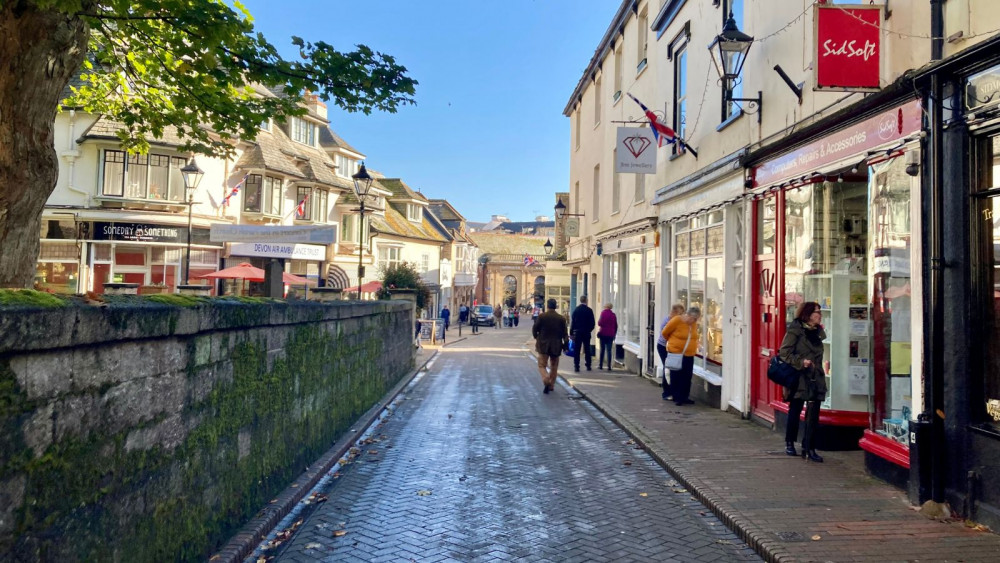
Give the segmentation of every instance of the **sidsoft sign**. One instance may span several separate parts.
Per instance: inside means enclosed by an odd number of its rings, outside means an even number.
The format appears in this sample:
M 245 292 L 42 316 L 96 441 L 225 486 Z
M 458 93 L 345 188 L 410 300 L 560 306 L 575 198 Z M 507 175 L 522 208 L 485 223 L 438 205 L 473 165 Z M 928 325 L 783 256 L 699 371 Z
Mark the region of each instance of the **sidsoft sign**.
M 881 53 L 881 6 L 867 6 L 817 5 L 814 12 L 816 77 L 815 90 L 860 91 L 878 91 L 880 87 Z
M 793 151 L 782 155 L 764 163 L 753 170 L 754 187 L 772 184 L 791 178 L 798 177 L 816 170 L 821 167 L 903 138 L 920 130 L 922 117 L 920 101 L 914 100 L 908 103 L 876 115 L 852 126 L 847 127 Z

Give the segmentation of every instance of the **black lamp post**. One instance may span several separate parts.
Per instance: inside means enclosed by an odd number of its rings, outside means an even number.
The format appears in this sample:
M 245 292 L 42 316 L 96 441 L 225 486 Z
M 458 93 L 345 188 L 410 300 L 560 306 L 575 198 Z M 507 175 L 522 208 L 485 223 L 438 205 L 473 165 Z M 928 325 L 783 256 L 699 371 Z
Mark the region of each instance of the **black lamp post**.
M 567 213 L 567 206 L 561 201 L 563 200 L 558 200 L 554 207 L 556 219 L 560 220 L 565 217 L 581 217 L 585 214 L 579 214 Z
M 759 110 L 762 106 L 762 92 L 758 91 L 758 98 L 732 98 L 732 90 L 735 82 L 739 77 L 754 38 L 740 31 L 737 26 L 732 12 L 731 11 L 722 31 L 708 47 L 717 71 L 720 77 L 725 83 L 725 102 L 747 102 L 755 105 L 758 110 L 758 121 L 760 121 Z
M 360 204 L 359 213 L 360 213 L 358 247 L 359 255 L 358 278 L 358 296 L 360 299 L 361 293 L 361 286 L 364 275 L 363 257 L 364 243 L 364 229 L 365 201 L 372 185 L 373 179 L 367 171 L 363 161 L 357 174 L 352 175 L 354 186 L 355 194 L 358 198 Z
M 187 243 L 184 276 L 184 284 L 188 286 L 191 257 L 192 210 L 194 202 L 193 196 L 199 185 L 204 175 L 204 171 L 199 168 L 196 163 L 193 156 L 188 163 L 180 169 L 185 188 L 188 194 L 188 214 Z
M 552 251 L 553 245 L 550 239 L 547 239 L 543 247 L 545 251 L 546 255 L 550 255 Z

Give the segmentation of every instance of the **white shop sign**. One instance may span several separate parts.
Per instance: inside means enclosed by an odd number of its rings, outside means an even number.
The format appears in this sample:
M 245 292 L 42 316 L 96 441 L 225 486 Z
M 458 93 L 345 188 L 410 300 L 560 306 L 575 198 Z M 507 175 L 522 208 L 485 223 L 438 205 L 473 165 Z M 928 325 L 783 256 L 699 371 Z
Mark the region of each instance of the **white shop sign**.
M 210 241 L 215 242 L 252 242 L 293 244 L 298 243 L 331 244 L 336 243 L 336 226 L 268 226 L 212 224 L 210 232 Z
M 230 256 L 245 256 L 298 259 L 305 260 L 321 261 L 325 259 L 326 247 L 319 245 L 272 243 L 232 243 Z
M 656 165 L 657 147 L 651 129 L 647 128 L 618 127 L 617 132 L 615 173 L 629 173 L 656 174 Z

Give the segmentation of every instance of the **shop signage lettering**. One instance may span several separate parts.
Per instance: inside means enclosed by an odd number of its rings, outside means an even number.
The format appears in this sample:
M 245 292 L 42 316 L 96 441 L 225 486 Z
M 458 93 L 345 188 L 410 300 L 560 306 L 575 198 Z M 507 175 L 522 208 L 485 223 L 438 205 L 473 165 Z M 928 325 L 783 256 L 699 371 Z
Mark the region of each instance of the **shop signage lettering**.
M 972 76 L 968 78 L 966 89 L 966 105 L 969 110 L 976 109 L 999 101 L 998 96 L 1000 93 L 1000 67 L 994 67 Z
M 217 242 L 244 242 L 332 244 L 336 242 L 336 227 L 326 225 L 304 226 L 267 226 L 214 224 L 211 227 L 211 240 Z
M 888 142 L 895 141 L 920 130 L 922 113 L 919 99 L 887 111 L 793 151 L 766 162 L 754 169 L 754 186 L 764 186 L 807 174 L 822 166 L 859 154 Z
M 230 256 L 247 256 L 312 260 L 320 261 L 325 259 L 326 247 L 318 245 L 271 243 L 232 243 L 230 251 Z
M 991 399 L 987 401 L 986 406 L 987 414 L 995 421 L 1000 422 L 1000 400 L 995 399 Z
M 816 66 L 816 90 L 864 91 L 876 91 L 880 89 L 881 51 L 881 6 L 822 6 L 816 6 L 814 14 Z
M 110 241 L 152 242 L 163 243 L 187 243 L 187 227 L 134 223 L 128 223 L 94 222 L 93 240 Z M 191 243 L 202 245 L 208 243 L 208 231 L 204 229 L 192 229 Z

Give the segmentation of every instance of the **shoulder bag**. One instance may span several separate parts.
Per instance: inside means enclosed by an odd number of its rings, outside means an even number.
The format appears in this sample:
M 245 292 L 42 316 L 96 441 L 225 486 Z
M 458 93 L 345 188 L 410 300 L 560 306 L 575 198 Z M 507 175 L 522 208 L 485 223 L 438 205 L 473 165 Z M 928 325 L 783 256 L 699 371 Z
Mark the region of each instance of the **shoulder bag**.
M 674 371 L 682 369 L 682 366 L 684 354 L 690 341 L 692 329 L 694 328 L 689 326 L 689 334 L 681 353 L 674 353 L 668 352 L 665 363 L 665 368 Z

